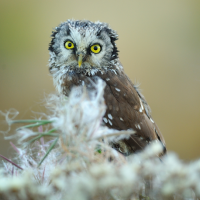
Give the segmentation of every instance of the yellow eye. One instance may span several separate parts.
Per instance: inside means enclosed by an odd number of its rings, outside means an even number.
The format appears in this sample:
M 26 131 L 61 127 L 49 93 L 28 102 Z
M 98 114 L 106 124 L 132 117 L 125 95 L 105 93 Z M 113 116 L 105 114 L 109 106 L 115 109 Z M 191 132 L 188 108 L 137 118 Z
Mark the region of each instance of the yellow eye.
M 65 48 L 69 49 L 73 49 L 74 48 L 74 44 L 70 41 L 66 41 L 65 44 Z
M 92 46 L 91 45 L 91 50 L 92 52 L 97 54 L 98 53 L 101 51 L 101 46 L 97 44 L 96 44 Z

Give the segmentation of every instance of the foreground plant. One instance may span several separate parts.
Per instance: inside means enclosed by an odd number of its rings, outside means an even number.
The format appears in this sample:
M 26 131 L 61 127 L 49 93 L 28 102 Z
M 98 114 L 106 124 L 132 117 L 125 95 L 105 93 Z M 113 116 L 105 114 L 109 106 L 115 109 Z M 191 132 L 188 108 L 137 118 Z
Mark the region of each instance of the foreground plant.
M 44 120 L 15 120 L 7 117 L 7 121 L 10 125 L 14 123 L 18 123 L 23 124 L 17 130 L 14 137 L 18 138 L 18 147 L 12 143 L 11 144 L 17 153 L 17 156 L 11 160 L 3 161 L 4 167 L 1 168 L 0 175 L 0 199 L 66 199 L 80 200 L 93 199 L 125 200 L 132 199 L 198 199 L 200 196 L 200 160 L 189 164 L 184 164 L 173 154 L 169 154 L 160 160 L 157 156 L 162 152 L 162 147 L 157 143 L 153 143 L 146 148 L 143 152 L 127 157 L 126 158 L 109 146 L 109 141 L 117 141 L 134 133 L 131 131 L 126 131 L 122 132 L 106 128 L 102 124 L 102 119 L 106 109 L 104 104 L 103 93 L 104 84 L 101 81 L 95 86 L 98 92 L 93 94 L 89 94 L 82 88 L 74 88 L 69 98 L 53 95 L 47 101 L 48 109 L 52 113 Z

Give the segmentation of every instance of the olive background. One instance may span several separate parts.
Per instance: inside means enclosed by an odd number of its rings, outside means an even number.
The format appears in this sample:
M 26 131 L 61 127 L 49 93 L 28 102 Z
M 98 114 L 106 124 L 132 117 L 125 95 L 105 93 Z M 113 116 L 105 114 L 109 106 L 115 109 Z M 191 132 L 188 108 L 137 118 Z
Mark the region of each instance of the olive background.
M 52 78 L 49 74 L 48 69 L 48 46 L 52 29 L 62 22 L 68 19 L 87 19 L 93 21 L 100 21 L 109 23 L 112 28 L 118 32 L 120 39 L 116 42 L 119 50 L 119 56 L 126 72 L 133 82 L 139 83 L 143 93 L 152 110 L 152 115 L 154 120 L 158 125 L 165 138 L 168 150 L 176 152 L 181 159 L 190 161 L 200 157 L 200 53 L 200 0 L 166 0 L 162 1 L 158 0 L 100 0 L 102 1 L 88 0 L 77 1 L 73 0 L 36 0 L 32 1 L 22 0 L 0 0 L 0 111 L 7 112 L 10 108 L 14 108 L 20 112 L 17 119 L 25 119 L 34 118 L 41 112 L 45 112 L 44 102 L 45 96 L 51 93 L 55 93 Z M 13 152 L 8 140 L 4 141 L 4 135 L 0 133 L 0 154 L 10 157 Z M 0 116 L 0 130 L 5 130 L 8 128 L 4 120 L 4 116 Z

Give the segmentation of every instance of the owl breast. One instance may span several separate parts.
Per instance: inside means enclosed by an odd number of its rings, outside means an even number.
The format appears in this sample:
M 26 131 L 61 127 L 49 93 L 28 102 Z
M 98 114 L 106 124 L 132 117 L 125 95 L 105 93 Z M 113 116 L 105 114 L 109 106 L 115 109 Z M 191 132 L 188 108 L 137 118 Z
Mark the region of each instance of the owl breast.
M 134 86 L 123 71 L 116 69 L 111 69 L 106 71 L 106 73 L 98 72 L 93 76 L 85 74 L 80 73 L 68 72 L 63 80 L 62 86 L 64 94 L 68 96 L 73 86 L 85 85 L 88 90 L 95 90 L 95 83 L 99 78 L 105 81 L 106 85 L 104 90 L 104 94 L 105 102 L 107 107 L 105 115 L 103 118 L 103 121 L 106 126 L 113 129 L 122 130 L 126 130 L 131 129 L 135 132 L 128 138 L 120 141 L 116 143 L 112 143 L 112 147 L 114 148 L 123 154 L 126 155 L 139 151 L 145 148 L 146 145 L 152 141 L 160 141 L 163 146 L 163 152 L 165 152 L 165 142 L 157 126 L 152 119 L 149 113 L 147 105 L 145 101 L 135 88 Z

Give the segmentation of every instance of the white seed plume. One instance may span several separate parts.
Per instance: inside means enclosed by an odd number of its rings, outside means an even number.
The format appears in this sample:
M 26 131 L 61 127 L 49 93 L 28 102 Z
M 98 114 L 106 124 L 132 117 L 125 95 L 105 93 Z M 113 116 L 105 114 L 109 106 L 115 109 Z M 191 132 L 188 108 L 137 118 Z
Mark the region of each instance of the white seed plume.
M 158 155 L 163 151 L 159 141 L 151 142 L 144 151 L 136 154 L 125 157 L 107 145 L 111 141 L 115 141 L 128 138 L 130 134 L 134 134 L 132 130 L 126 131 L 118 131 L 105 127 L 102 122 L 106 108 L 103 97 L 104 85 L 103 81 L 98 81 L 95 86 L 97 91 L 89 93 L 83 87 L 74 88 L 69 97 L 59 96 L 53 95 L 48 101 L 48 107 L 52 114 L 47 118 L 54 121 L 51 125 L 58 130 L 56 132 L 59 136 L 59 142 L 50 153 L 38 168 L 38 164 L 47 152 L 55 138 L 46 139 L 42 138 L 31 145 L 27 146 L 22 144 L 22 147 L 14 147 L 18 154 L 13 160 L 24 169 L 22 170 L 5 161 L 0 170 L 0 199 L 11 199 L 22 200 L 31 199 L 35 200 L 42 199 L 56 200 L 68 199 L 66 200 L 74 199 L 78 200 L 95 199 L 99 200 L 104 199 L 118 199 L 122 200 L 137 199 L 159 199 L 163 200 L 172 199 L 188 199 L 195 200 L 200 198 L 200 160 L 186 164 L 181 161 L 175 154 L 169 153 L 164 157 L 158 158 Z M 29 137 L 35 137 L 36 133 L 32 130 L 28 129 L 22 129 L 17 132 L 21 143 L 26 142 Z M 50 129 L 47 125 L 46 130 Z

